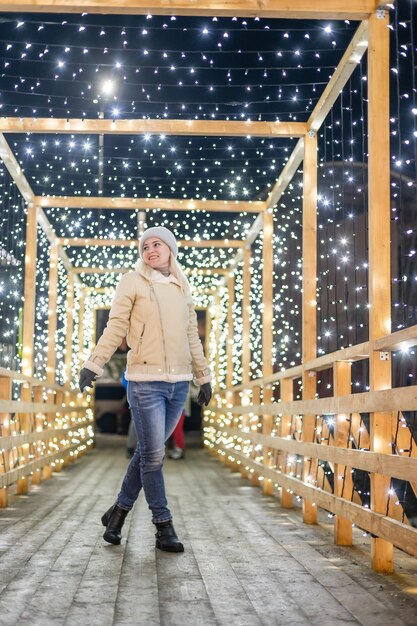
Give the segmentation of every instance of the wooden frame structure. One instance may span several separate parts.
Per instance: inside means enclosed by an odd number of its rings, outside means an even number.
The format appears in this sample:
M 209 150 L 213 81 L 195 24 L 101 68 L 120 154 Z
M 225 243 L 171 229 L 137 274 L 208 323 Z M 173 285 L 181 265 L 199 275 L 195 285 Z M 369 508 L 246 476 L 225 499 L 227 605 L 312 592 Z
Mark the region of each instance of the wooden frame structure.
M 229 269 L 210 271 L 222 275 L 229 292 L 228 325 L 229 351 L 233 335 L 232 307 L 234 296 L 233 272 L 243 260 L 243 341 L 247 347 L 250 342 L 250 283 L 251 243 L 263 231 L 263 378 L 249 380 L 249 350 L 242 350 L 243 384 L 233 387 L 229 368 L 226 393 L 217 392 L 217 407 L 207 410 L 207 445 L 229 464 L 251 478 L 253 484 L 263 483 L 265 494 L 280 488 L 282 506 L 291 507 L 294 493 L 303 498 L 304 522 L 316 524 L 318 505 L 336 515 L 335 540 L 340 546 L 352 544 L 352 522 L 372 533 L 372 565 L 377 571 L 393 572 L 393 545 L 417 556 L 417 531 L 386 513 L 386 491 L 390 478 L 414 478 L 417 490 L 417 459 L 390 454 L 394 411 L 416 410 L 417 392 L 414 387 L 399 390 L 391 389 L 389 362 L 380 362 L 380 352 L 417 344 L 417 326 L 390 335 L 389 159 L 389 45 L 386 14 L 379 0 L 329 0 L 319 3 L 314 0 L 264 0 L 238 0 L 232 3 L 211 0 L 202 7 L 189 0 L 147 3 L 142 0 L 80 0 L 76 5 L 69 0 L 20 0 L 16 3 L 0 0 L 0 11 L 99 13 L 253 16 L 293 19 L 353 19 L 362 20 L 347 50 L 307 122 L 201 122 L 190 120 L 79 120 L 0 118 L 0 155 L 28 205 L 27 266 L 25 277 L 24 356 L 23 373 L 11 373 L 20 380 L 31 381 L 33 357 L 34 256 L 36 252 L 36 223 L 40 225 L 51 243 L 49 297 L 52 305 L 56 296 L 58 257 L 62 260 L 70 276 L 68 295 L 70 305 L 81 272 L 102 271 L 98 268 L 73 268 L 65 251 L 66 246 L 90 245 L 135 246 L 137 242 L 57 239 L 43 210 L 49 207 L 148 210 L 246 211 L 257 215 L 245 241 L 223 243 L 238 251 Z M 298 142 L 265 202 L 227 202 L 172 199 L 37 197 L 33 193 L 7 143 L 4 132 L 129 134 L 152 133 L 199 135 L 298 137 Z M 369 73 L 369 166 L 370 336 L 368 342 L 316 358 L 316 296 L 317 133 L 347 81 L 367 50 Z M 272 274 L 273 210 L 303 161 L 304 165 L 303 242 L 303 365 L 274 374 L 272 366 L 273 281 Z M 371 507 L 370 511 L 344 497 L 338 480 L 353 466 L 371 473 Z M 370 453 L 351 449 L 347 440 L 346 415 L 356 416 L 365 411 L 372 414 L 369 436 Z M 371 377 L 370 393 L 350 395 L 350 362 L 369 358 Z M 315 486 L 308 475 L 321 458 L 333 463 L 336 486 L 333 494 Z M 331 446 L 316 442 L 316 416 L 332 413 L 337 419 Z M 315 400 L 317 371 L 334 368 L 335 397 Z M 54 380 L 54 336 L 57 322 L 50 305 L 47 381 L 50 388 Z M 0 374 L 1 414 L 19 408 L 9 400 L 10 374 Z M 301 478 L 286 472 L 290 453 L 303 458 Z M 303 415 L 302 438 L 289 439 L 294 433 L 290 420 Z M 300 377 L 303 383 L 303 400 L 293 401 L 293 382 Z M 36 411 L 39 406 L 23 395 L 18 407 L 23 411 Z M 69 347 L 72 326 L 67 326 L 67 373 L 71 363 Z M 273 385 L 279 383 L 280 402 L 273 402 Z M 56 403 L 40 407 L 44 413 L 57 409 Z M 253 446 L 252 452 L 245 453 L 245 446 Z M 212 242 L 212 247 L 220 247 L 222 242 Z M 278 433 L 274 422 L 279 417 Z M 192 245 L 209 245 L 204 241 Z

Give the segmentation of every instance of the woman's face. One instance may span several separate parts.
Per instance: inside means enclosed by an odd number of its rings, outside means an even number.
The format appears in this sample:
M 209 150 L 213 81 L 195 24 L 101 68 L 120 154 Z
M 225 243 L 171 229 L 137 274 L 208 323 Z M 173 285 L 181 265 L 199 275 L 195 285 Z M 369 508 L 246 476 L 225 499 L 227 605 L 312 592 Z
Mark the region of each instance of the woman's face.
M 171 251 L 168 245 L 157 237 L 151 237 L 146 240 L 142 249 L 142 256 L 145 263 L 151 267 L 156 269 L 157 268 L 169 266 L 169 262 Z

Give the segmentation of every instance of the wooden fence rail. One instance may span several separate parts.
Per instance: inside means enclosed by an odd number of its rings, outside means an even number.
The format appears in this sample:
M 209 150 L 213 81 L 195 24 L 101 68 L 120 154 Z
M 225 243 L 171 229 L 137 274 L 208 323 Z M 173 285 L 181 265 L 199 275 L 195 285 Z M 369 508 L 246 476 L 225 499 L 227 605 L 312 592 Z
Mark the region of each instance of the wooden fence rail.
M 384 337 L 310 360 L 298 366 L 215 393 L 216 405 L 204 411 L 205 445 L 226 464 L 251 480 L 253 485 L 262 485 L 264 493 L 280 492 L 282 507 L 292 507 L 294 495 L 335 515 L 335 542 L 340 545 L 352 545 L 352 527 L 356 526 L 412 555 L 417 557 L 417 529 L 410 524 L 401 500 L 395 492 L 393 480 L 403 480 L 412 494 L 417 497 L 417 444 L 410 429 L 407 412 L 417 412 L 417 386 L 370 391 L 364 393 L 350 394 L 350 366 L 353 361 L 368 359 L 377 351 L 392 352 L 417 346 L 417 325 Z M 305 374 L 316 379 L 318 371 L 333 368 L 334 392 L 333 397 L 293 400 L 293 383 Z M 354 487 L 353 476 L 356 471 L 365 472 L 370 479 L 374 476 L 384 477 L 392 487 L 386 492 L 386 514 L 373 509 L 372 499 L 362 501 L 362 495 Z M 382 413 L 393 434 L 384 448 L 375 447 L 363 416 L 371 416 L 376 413 Z M 305 436 L 304 416 L 312 416 L 316 424 L 313 435 Z M 338 377 L 344 374 L 349 385 L 338 385 Z
M 94 443 L 93 416 L 90 397 L 82 398 L 75 391 L 28 376 L 21 373 L 0 368 L 0 508 L 8 506 L 10 490 L 14 489 L 18 495 L 27 494 L 31 484 L 38 484 L 43 480 L 50 478 L 54 471 L 59 472 L 63 466 L 79 457 Z M 13 383 L 18 385 L 12 400 Z

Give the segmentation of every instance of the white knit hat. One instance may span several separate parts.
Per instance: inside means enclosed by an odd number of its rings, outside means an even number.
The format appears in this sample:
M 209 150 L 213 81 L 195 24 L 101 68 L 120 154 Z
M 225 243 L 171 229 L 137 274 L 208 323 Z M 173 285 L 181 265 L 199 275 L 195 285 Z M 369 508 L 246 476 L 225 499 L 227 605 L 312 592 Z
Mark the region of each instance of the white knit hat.
M 168 245 L 175 259 L 177 256 L 178 250 L 178 246 L 174 234 L 170 230 L 162 226 L 148 228 L 143 234 L 139 242 L 139 252 L 141 259 L 144 244 L 146 240 L 152 237 L 158 238 Z

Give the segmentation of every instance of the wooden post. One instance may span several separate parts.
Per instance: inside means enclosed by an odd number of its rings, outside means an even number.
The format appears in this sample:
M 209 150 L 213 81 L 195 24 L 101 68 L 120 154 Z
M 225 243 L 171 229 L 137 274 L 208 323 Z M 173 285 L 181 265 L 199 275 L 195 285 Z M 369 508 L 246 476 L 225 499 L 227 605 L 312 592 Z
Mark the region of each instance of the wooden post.
M 303 190 L 303 234 L 302 238 L 303 260 L 302 327 L 302 354 L 303 362 L 316 358 L 317 348 L 316 294 L 317 272 L 317 135 L 312 132 L 305 136 L 304 153 Z M 303 374 L 303 400 L 314 399 L 316 394 L 316 372 L 310 371 Z M 302 441 L 313 442 L 315 434 L 315 415 L 304 415 Z M 306 524 L 317 524 L 317 508 L 315 504 L 304 497 L 303 502 L 303 519 Z M 318 460 L 304 459 L 304 482 L 311 482 L 311 477 L 315 476 L 315 467 Z
M 233 372 L 234 368 L 233 363 L 233 354 L 234 332 L 233 309 L 235 298 L 235 279 L 233 275 L 228 277 L 228 298 L 227 321 L 227 362 L 226 385 L 228 397 L 231 392 L 229 391 L 233 384 Z M 231 396 L 229 400 L 233 400 Z
M 369 18 L 368 81 L 368 149 L 369 153 L 368 180 L 368 236 L 369 258 L 369 340 L 374 340 L 391 332 L 390 220 L 390 139 L 389 116 L 389 47 L 388 12 L 379 11 Z M 391 454 L 392 418 L 391 413 L 372 413 L 370 421 L 370 442 L 372 451 L 387 454 Z M 370 391 L 391 388 L 391 361 L 381 361 L 379 352 L 373 351 L 370 356 Z M 380 538 L 372 538 L 372 567 L 379 572 L 392 573 L 394 569 L 392 544 Z M 371 473 L 371 510 L 385 515 L 387 504 L 387 494 L 389 487 L 389 477 Z
M 229 275 L 227 280 L 228 290 L 227 323 L 227 338 L 226 351 L 227 359 L 226 382 L 226 392 L 225 396 L 228 407 L 233 407 L 235 398 L 234 393 L 232 390 L 233 380 L 233 373 L 234 369 L 233 362 L 234 326 L 233 313 L 233 308 L 235 300 L 235 280 L 234 275 Z M 232 469 L 236 469 L 236 464 L 226 456 L 225 463 Z M 235 417 L 231 424 L 234 425 Z
M 44 400 L 43 392 L 44 388 L 40 385 L 34 387 L 33 392 L 33 399 L 35 403 L 42 403 Z M 31 481 L 32 485 L 37 485 L 41 483 L 42 473 L 40 469 L 34 471 Z M 40 414 L 39 417 L 35 417 L 34 421 L 34 425 L 35 429 L 40 428 L 44 429 L 44 414 Z M 33 444 L 34 449 L 37 444 Z M 37 454 L 35 458 L 40 458 Z
M 73 344 L 74 314 L 74 275 L 71 271 L 68 275 L 68 282 L 66 300 L 66 307 L 67 323 L 66 328 L 65 351 L 65 371 L 64 382 L 66 387 L 69 388 L 72 380 L 72 366 Z
M 232 405 L 235 407 L 240 406 L 241 400 L 239 391 L 232 391 Z M 241 422 L 242 416 L 235 414 L 232 424 L 234 427 L 238 428 Z M 241 462 L 236 460 L 231 464 L 234 471 L 241 472 Z
M 27 434 L 33 430 L 33 423 L 34 417 L 33 413 L 19 413 L 20 431 L 21 434 Z M 29 476 L 24 476 L 18 479 L 16 491 L 17 495 L 26 495 L 29 491 Z M 20 398 L 22 402 L 33 402 L 32 393 L 32 385 L 29 383 L 25 383 L 21 385 L 21 391 Z M 22 452 L 20 455 L 24 460 L 24 464 L 26 465 L 29 459 L 29 444 L 22 444 Z
M 58 246 L 54 244 L 50 248 L 49 279 L 48 294 L 48 343 L 47 360 L 46 377 L 47 385 L 53 386 L 55 383 L 56 361 L 55 340 L 57 325 L 57 302 L 58 280 Z
M 215 345 L 214 366 L 215 382 L 215 386 L 216 390 L 220 390 L 220 361 L 219 357 L 220 333 L 221 329 L 220 326 L 221 298 L 219 292 L 217 292 L 215 298 Z
M 251 309 L 250 299 L 251 293 L 251 249 L 250 244 L 246 244 L 243 251 L 243 285 L 242 308 L 242 384 L 247 384 L 250 379 L 251 357 L 251 339 L 250 335 L 251 327 L 250 319 Z M 242 477 L 246 478 L 250 477 L 243 463 L 239 466 Z M 246 414 L 241 417 L 241 422 L 242 428 L 246 428 L 248 424 L 248 416 Z M 248 392 L 244 390 L 242 392 L 241 404 L 247 403 L 248 397 Z
M 84 336 L 85 330 L 85 290 L 82 288 L 80 296 L 79 316 L 78 325 L 78 348 L 79 366 L 80 370 L 82 365 L 86 359 L 86 355 L 84 353 L 85 340 Z
M 251 248 L 249 244 L 244 247 L 243 272 L 243 288 L 242 311 L 242 381 L 244 384 L 248 382 L 250 378 L 251 348 L 250 325 L 250 319 L 251 307 L 250 303 L 251 285 Z
M 262 344 L 263 378 L 272 375 L 273 371 L 273 209 L 271 208 L 264 213 L 263 234 L 263 245 L 262 249 L 263 257 L 262 284 L 263 302 L 262 325 Z M 272 430 L 273 419 L 273 415 L 263 415 L 263 422 L 262 433 L 266 435 L 270 434 Z M 272 400 L 272 390 L 271 386 L 263 386 L 263 403 L 270 403 Z M 263 492 L 267 495 L 273 495 L 274 491 L 274 485 L 272 481 L 265 479 L 263 485 Z M 271 452 L 269 448 L 264 448 L 264 466 L 272 466 Z
M 66 396 L 66 393 L 64 389 L 57 389 L 56 392 L 56 404 L 60 406 L 63 404 Z M 58 422 L 57 427 L 62 429 L 64 415 L 61 411 L 59 417 L 55 416 L 55 423 Z M 53 472 L 61 472 L 62 466 L 59 459 L 53 464 Z
M 282 379 L 280 382 L 280 398 L 282 402 L 288 402 L 293 401 L 293 379 Z M 291 415 L 281 415 L 280 436 L 285 437 L 292 435 L 291 428 Z M 293 500 L 293 495 L 283 487 L 281 489 L 280 503 L 283 508 L 293 508 L 294 505 Z M 281 451 L 278 457 L 279 461 L 279 469 L 283 474 L 287 473 L 287 454 Z
M 57 311 L 58 279 L 58 268 L 59 246 L 55 243 L 50 246 L 49 271 L 48 300 L 48 339 L 46 377 L 47 391 L 47 402 L 52 404 L 56 402 L 54 386 L 56 381 L 56 347 Z M 49 464 L 42 468 L 41 478 L 48 481 L 52 476 L 52 468 Z M 50 430 L 54 422 L 54 414 L 48 413 L 46 417 L 47 421 L 47 426 Z M 49 439 L 44 444 L 49 446 Z
M 23 320 L 22 373 L 28 376 L 33 376 L 33 371 L 34 332 L 35 326 L 35 309 L 36 287 L 36 270 L 37 248 L 37 207 L 32 203 L 27 206 L 26 235 L 25 260 L 24 281 L 24 297 Z
M 12 394 L 12 382 L 10 378 L 6 377 L 0 377 L 0 400 L 11 400 Z M 0 413 L 0 436 L 10 436 L 10 417 L 9 413 Z M 8 506 L 8 487 L 0 488 L 0 508 L 4 508 Z M 10 470 L 9 457 L 9 451 L 5 451 L 4 456 L 4 470 L 0 469 L 0 474 Z
M 254 405 L 258 405 L 260 404 L 261 396 L 261 390 L 260 386 L 256 386 L 252 388 L 252 404 Z M 259 478 L 259 474 L 254 472 L 251 472 L 251 484 L 254 486 L 258 486 L 260 485 Z M 259 416 L 258 418 L 258 423 L 259 421 Z M 258 430 L 257 428 L 257 432 L 259 432 Z
M 338 361 L 333 366 L 333 376 L 334 396 L 342 396 L 351 394 L 351 363 Z M 351 468 L 338 464 L 334 464 L 334 494 L 339 497 L 343 494 L 345 498 L 350 499 L 353 483 L 352 479 Z M 349 436 L 349 417 L 345 414 L 337 414 L 335 417 L 334 430 L 334 437 L 333 441 L 335 446 L 346 449 L 350 447 Z M 334 540 L 337 545 L 349 546 L 352 545 L 352 522 L 348 519 L 336 514 L 334 529 Z

